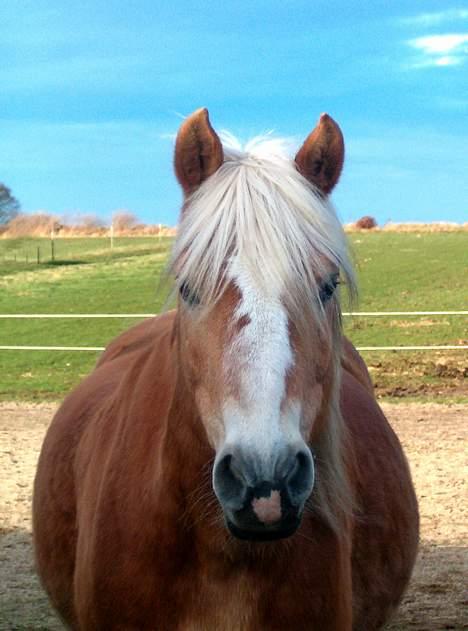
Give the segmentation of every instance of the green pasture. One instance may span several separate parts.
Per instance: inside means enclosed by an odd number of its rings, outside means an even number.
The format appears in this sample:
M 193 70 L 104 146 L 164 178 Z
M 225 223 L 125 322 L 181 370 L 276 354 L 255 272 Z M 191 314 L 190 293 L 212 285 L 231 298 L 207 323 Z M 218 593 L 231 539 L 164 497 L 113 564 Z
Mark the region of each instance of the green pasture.
M 53 262 L 50 239 L 0 239 L 0 313 L 157 313 L 163 308 L 169 290 L 159 282 L 171 245 L 171 239 L 154 237 L 115 238 L 112 250 L 108 238 L 56 238 Z M 468 310 L 466 286 L 468 255 L 468 232 L 408 233 L 362 232 L 349 235 L 360 287 L 360 299 L 355 311 Z M 365 354 L 380 395 L 392 398 L 406 396 L 436 400 L 468 400 L 463 380 L 466 375 L 466 351 L 441 352 L 385 352 Z M 99 353 L 94 352 L 0 351 L 0 400 L 58 400 L 92 368 Z M 345 318 L 345 331 L 357 346 L 443 345 L 466 343 L 467 318 L 450 316 L 419 317 Z M 138 320 L 127 319 L 88 319 L 18 320 L 0 319 L 0 345 L 104 346 L 119 333 Z M 343 296 L 343 310 L 348 311 L 347 298 Z M 40 264 L 36 262 L 40 247 Z

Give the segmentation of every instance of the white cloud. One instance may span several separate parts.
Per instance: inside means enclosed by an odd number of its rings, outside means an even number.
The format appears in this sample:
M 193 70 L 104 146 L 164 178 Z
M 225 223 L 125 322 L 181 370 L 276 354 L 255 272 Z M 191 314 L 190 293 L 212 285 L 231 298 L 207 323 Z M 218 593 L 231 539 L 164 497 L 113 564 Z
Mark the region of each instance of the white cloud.
M 464 53 L 468 50 L 462 46 L 468 42 L 468 33 L 464 34 L 455 34 L 433 35 L 421 37 L 409 41 L 409 44 L 415 48 L 419 49 L 428 54 L 446 54 L 461 48 L 464 48 Z
M 438 58 L 434 60 L 434 65 L 438 66 L 442 66 L 459 65 L 464 60 L 460 57 L 454 56 L 444 56 Z
M 468 20 L 468 9 L 452 8 L 444 11 L 427 13 L 422 13 L 414 16 L 402 18 L 400 19 L 400 23 L 407 25 L 432 26 L 451 21 L 464 20 Z
M 420 57 L 414 60 L 411 64 L 411 68 L 420 68 L 432 66 L 437 67 L 442 67 L 459 65 L 465 62 L 468 58 L 468 33 L 449 33 L 424 36 L 409 40 L 407 44 L 421 53 Z

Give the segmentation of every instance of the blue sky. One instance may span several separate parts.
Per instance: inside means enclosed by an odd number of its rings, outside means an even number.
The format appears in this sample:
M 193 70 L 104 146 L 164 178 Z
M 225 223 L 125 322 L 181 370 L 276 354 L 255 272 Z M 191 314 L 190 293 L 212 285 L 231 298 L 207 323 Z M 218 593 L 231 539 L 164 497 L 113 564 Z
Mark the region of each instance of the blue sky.
M 172 144 L 182 116 L 201 106 L 208 107 L 214 127 L 231 131 L 243 139 L 273 129 L 278 135 L 293 136 L 299 145 L 324 110 L 334 117 L 343 129 L 347 150 L 345 170 L 333 197 L 342 219 L 347 222 L 369 213 L 380 221 L 468 221 L 468 3 L 443 1 L 266 0 L 229 2 L 81 0 L 14 0 L 2 3 L 0 10 L 0 180 L 10 186 L 25 211 L 44 209 L 54 213 L 95 213 L 107 219 L 115 209 L 130 209 L 146 222 L 176 224 L 181 197 L 172 170 Z

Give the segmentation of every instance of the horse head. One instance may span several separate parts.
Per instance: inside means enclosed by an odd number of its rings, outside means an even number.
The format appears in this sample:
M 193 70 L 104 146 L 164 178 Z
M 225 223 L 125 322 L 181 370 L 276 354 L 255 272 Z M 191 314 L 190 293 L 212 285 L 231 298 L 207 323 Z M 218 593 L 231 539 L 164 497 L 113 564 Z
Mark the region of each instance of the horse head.
M 329 115 L 322 115 L 315 130 L 309 135 L 293 161 L 284 151 L 284 142 L 267 137 L 252 141 L 243 149 L 232 140 L 223 144 L 209 122 L 208 112 L 202 108 L 185 120 L 176 139 L 175 169 L 185 197 L 172 263 L 179 295 L 178 318 L 178 350 L 184 382 L 192 394 L 196 412 L 215 454 L 211 481 L 229 531 L 240 539 L 267 540 L 290 536 L 297 530 L 307 501 L 313 491 L 316 471 L 313 453 L 317 444 L 318 457 L 327 459 L 323 436 L 327 436 L 329 451 L 333 452 L 333 428 L 324 426 L 336 422 L 339 381 L 340 310 L 336 291 L 340 276 L 353 285 L 352 274 L 344 234 L 328 196 L 339 178 L 344 158 L 343 134 Z

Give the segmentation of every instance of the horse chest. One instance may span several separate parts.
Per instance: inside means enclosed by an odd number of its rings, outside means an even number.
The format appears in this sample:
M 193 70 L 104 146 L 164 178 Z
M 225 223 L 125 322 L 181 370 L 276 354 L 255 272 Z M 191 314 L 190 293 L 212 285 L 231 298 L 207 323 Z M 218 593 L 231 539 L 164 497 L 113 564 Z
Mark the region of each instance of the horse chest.
M 198 590 L 184 622 L 179 626 L 179 631 L 246 631 L 250 629 L 258 629 L 257 618 L 257 609 L 258 597 L 250 580 L 243 574 L 227 582 L 217 582 L 213 577 L 206 576 L 200 581 Z

